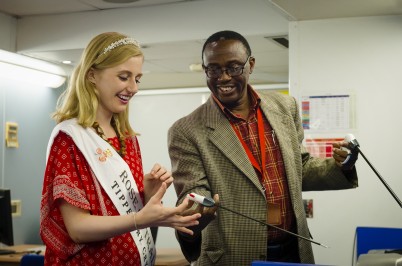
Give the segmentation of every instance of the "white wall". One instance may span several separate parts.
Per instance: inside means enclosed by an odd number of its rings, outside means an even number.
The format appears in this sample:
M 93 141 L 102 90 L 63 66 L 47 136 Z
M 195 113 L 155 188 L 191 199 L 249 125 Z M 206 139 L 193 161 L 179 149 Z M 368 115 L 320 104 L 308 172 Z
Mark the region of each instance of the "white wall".
M 51 131 L 55 124 L 50 115 L 54 110 L 57 98 L 62 90 L 59 90 L 31 84 L 29 79 L 19 76 L 15 76 L 10 72 L 5 71 L 3 68 L 0 74 L 0 129 L 3 143 L 0 148 L 0 167 L 1 171 L 0 180 L 0 187 L 11 188 L 11 199 L 21 201 L 21 216 L 13 217 L 14 244 L 40 244 L 42 242 L 39 236 L 39 225 L 40 203 L 43 179 L 46 160 L 46 149 Z M 18 126 L 18 136 L 19 148 L 10 148 L 6 147 L 4 138 L 5 126 L 5 122 L 17 122 Z
M 290 45 L 290 94 L 297 96 L 347 93 L 355 96 L 356 102 L 356 128 L 351 130 L 360 144 L 361 150 L 398 196 L 402 198 L 402 171 L 400 171 L 402 143 L 400 139 L 402 127 L 402 102 L 402 75 L 401 71 L 402 53 L 402 16 L 389 16 L 385 17 L 373 17 L 291 22 L 289 27 Z M 355 226 L 402 227 L 402 211 L 400 207 L 362 157 L 360 155 L 357 165 L 360 186 L 355 190 L 323 192 L 312 192 L 304 193 L 304 198 L 314 198 L 314 218 L 308 220 L 314 240 L 331 246 L 327 249 L 313 245 L 317 264 L 351 265 Z M 347 132 L 338 132 L 314 134 L 306 132 L 308 137 L 337 135 L 343 138 Z
M 167 130 L 177 119 L 189 113 L 202 103 L 203 95 L 209 95 L 209 91 L 205 88 L 204 92 L 186 93 L 181 93 L 145 95 L 140 94 L 135 96 L 130 104 L 130 121 L 135 131 L 142 135 L 138 137 L 140 145 L 145 173 L 149 172 L 155 162 L 157 162 L 163 165 L 168 169 L 171 169 L 171 165 L 167 147 Z M 156 248 L 161 248 L 180 247 L 175 237 L 174 229 L 165 227 L 159 227 L 156 244 Z M 177 199 L 176 194 L 172 185 L 168 190 L 163 199 L 165 206 L 174 207 Z

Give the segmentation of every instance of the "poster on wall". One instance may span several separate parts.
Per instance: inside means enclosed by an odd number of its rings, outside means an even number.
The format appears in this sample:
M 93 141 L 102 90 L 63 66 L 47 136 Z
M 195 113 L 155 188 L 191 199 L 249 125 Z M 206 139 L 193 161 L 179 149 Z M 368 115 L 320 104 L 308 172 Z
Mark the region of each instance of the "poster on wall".
M 303 130 L 324 131 L 343 130 L 348 131 L 352 128 L 354 128 L 354 109 L 352 104 L 351 95 L 344 94 L 342 95 L 324 95 L 304 96 L 301 98 L 302 118 Z
M 345 139 L 340 137 L 338 138 L 306 138 L 304 142 L 305 142 L 304 145 L 310 154 L 311 155 L 315 157 L 326 158 L 332 158 L 333 148 L 332 144 L 335 142 L 340 142 L 344 140 Z

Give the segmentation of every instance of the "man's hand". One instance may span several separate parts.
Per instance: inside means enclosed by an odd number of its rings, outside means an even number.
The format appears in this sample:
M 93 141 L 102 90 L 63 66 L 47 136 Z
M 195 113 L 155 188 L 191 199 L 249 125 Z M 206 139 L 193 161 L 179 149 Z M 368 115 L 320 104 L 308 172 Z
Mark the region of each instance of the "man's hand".
M 342 142 L 337 142 L 333 143 L 333 157 L 335 160 L 336 164 L 344 170 L 351 170 L 354 166 L 355 163 L 357 159 L 357 154 L 352 158 L 348 158 L 348 163 L 346 164 L 345 160 L 347 159 L 348 155 L 351 156 L 350 152 L 348 148 L 348 143 L 344 141 Z
M 193 201 L 190 201 L 186 210 L 181 213 L 182 216 L 186 216 L 195 214 L 196 213 L 200 213 L 201 217 L 198 219 L 199 223 L 198 225 L 189 227 L 187 228 L 194 232 L 194 236 L 189 236 L 188 234 L 184 234 L 180 232 L 178 233 L 183 236 L 187 239 L 196 238 L 201 232 L 209 223 L 215 219 L 216 215 L 216 211 L 218 207 L 219 203 L 219 196 L 220 195 L 216 194 L 214 196 L 215 206 L 211 207 L 206 207 Z

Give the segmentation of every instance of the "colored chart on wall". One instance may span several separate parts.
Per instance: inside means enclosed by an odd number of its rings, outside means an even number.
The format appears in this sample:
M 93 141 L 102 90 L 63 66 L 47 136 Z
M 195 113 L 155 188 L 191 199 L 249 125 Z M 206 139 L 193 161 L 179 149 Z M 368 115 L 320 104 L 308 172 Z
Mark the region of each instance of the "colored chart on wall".
M 302 97 L 301 105 L 302 109 L 302 119 L 303 129 L 308 130 L 347 130 L 352 128 L 353 122 L 353 115 L 351 105 L 351 95 L 323 95 L 321 96 L 306 96 Z
M 317 157 L 324 158 L 328 158 L 332 157 L 332 152 L 333 150 L 332 143 L 336 142 L 340 142 L 344 140 L 343 138 L 309 138 L 305 139 L 305 146 L 306 148 L 312 156 Z

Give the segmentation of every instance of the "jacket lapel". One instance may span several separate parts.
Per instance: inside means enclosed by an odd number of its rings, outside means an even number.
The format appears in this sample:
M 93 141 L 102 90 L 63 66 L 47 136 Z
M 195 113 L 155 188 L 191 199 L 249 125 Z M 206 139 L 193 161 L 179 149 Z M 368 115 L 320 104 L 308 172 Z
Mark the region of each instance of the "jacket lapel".
M 287 176 L 289 189 L 292 199 L 294 198 L 295 187 L 297 183 L 295 179 L 296 176 L 294 167 L 295 157 L 295 152 L 292 147 L 292 142 L 293 136 L 288 135 L 290 134 L 291 123 L 293 123 L 292 117 L 275 108 L 276 104 L 271 104 L 271 100 L 269 96 L 259 94 L 261 98 L 265 98 L 261 102 L 261 107 L 273 130 L 274 130 L 279 143 L 282 156 L 284 162 L 285 170 Z
M 250 179 L 253 184 L 255 184 L 261 191 L 261 185 L 257 175 L 251 163 L 248 159 L 247 155 L 245 151 L 233 130 L 227 118 L 222 113 L 216 105 L 211 97 L 206 104 L 206 113 L 211 115 L 205 115 L 206 121 L 206 125 L 209 129 L 209 139 L 232 163 Z

